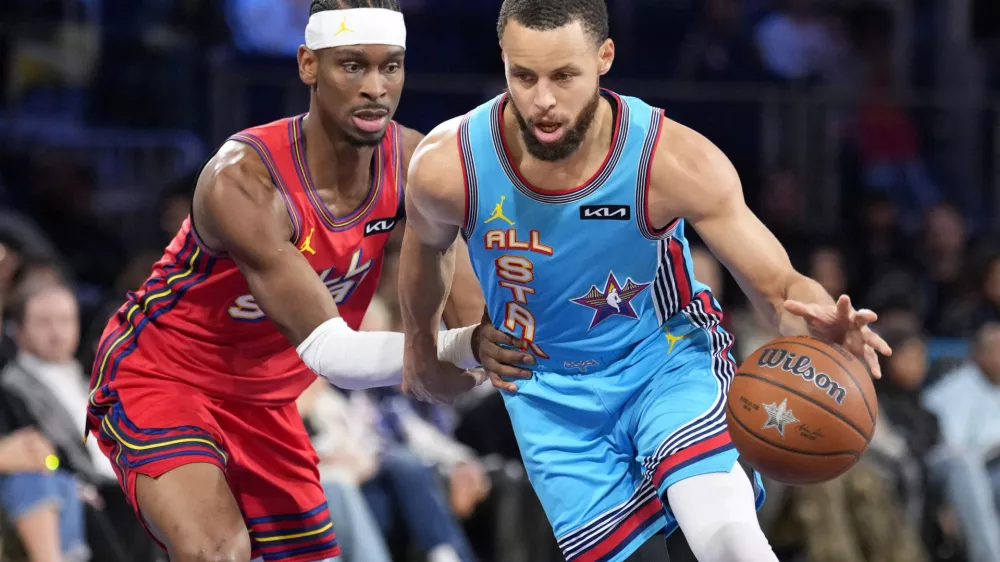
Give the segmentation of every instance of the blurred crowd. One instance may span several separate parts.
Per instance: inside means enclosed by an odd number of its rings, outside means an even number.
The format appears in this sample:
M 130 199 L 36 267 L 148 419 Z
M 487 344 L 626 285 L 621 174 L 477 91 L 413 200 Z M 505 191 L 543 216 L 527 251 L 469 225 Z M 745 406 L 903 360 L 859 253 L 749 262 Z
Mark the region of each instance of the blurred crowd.
M 1000 239 L 999 115 L 990 112 L 1000 90 L 1000 9 L 994 0 L 617 0 L 609 3 L 619 56 L 611 76 L 722 146 L 740 171 L 750 204 L 788 249 L 794 264 L 835 295 L 845 293 L 880 315 L 877 328 L 895 349 L 876 384 L 881 416 L 869 450 L 854 471 L 819 487 L 787 488 L 771 482 L 761 520 L 781 560 L 811 562 L 1000 561 Z M 283 116 L 288 103 L 281 85 L 296 81 L 293 58 L 309 11 L 310 0 L 5 0 L 0 3 L 0 75 L 5 96 L 0 112 L 0 527 L 0 560 L 150 562 L 164 559 L 137 521 L 93 439 L 81 444 L 89 373 L 100 331 L 127 291 L 138 287 L 187 214 L 199 165 L 218 141 L 219 101 L 246 94 L 245 110 L 223 134 Z M 501 396 L 482 386 L 452 407 L 416 403 L 394 389 L 346 393 L 319 381 L 300 397 L 299 408 L 313 441 L 346 562 L 417 561 L 541 562 L 562 560 L 524 471 Z M 499 1 L 400 0 L 410 29 L 409 81 L 397 119 L 423 131 L 488 98 L 503 81 L 493 30 Z M 697 275 L 724 305 L 738 361 L 774 337 L 718 262 L 691 234 Z M 401 330 L 396 285 L 399 239 L 390 245 L 379 294 L 365 319 L 364 330 Z M 692 101 L 735 91 L 761 92 L 731 101 Z M 691 560 L 680 536 L 669 541 L 674 560 Z M 265 82 L 232 79 L 266 73 Z M 292 105 L 302 112 L 305 98 L 301 91 Z M 776 139 L 775 155 L 767 155 L 767 139 Z

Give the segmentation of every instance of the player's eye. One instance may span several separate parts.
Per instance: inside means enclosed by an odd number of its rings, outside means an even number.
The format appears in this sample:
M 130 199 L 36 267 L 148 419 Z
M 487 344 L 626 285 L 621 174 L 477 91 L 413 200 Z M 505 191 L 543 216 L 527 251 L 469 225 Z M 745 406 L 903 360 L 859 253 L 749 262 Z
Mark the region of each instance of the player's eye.
M 534 76 L 526 73 L 517 73 L 513 75 L 518 81 L 526 83 L 530 83 L 534 81 Z
M 571 74 L 563 72 L 564 73 L 559 73 L 554 76 L 554 79 L 561 82 L 569 80 L 573 77 Z
M 389 63 L 385 68 L 385 73 L 393 74 L 397 72 L 403 67 L 398 63 Z
M 364 69 L 360 64 L 353 62 L 348 62 L 341 65 L 346 72 L 351 74 L 360 72 Z

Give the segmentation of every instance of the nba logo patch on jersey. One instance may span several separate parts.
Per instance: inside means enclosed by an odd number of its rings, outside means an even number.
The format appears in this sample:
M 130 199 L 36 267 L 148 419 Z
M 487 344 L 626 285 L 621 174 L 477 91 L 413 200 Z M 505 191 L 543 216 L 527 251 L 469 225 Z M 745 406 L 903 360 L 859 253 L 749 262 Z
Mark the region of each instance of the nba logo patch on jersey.
M 637 320 L 638 316 L 631 304 L 632 300 L 648 288 L 651 283 L 636 283 L 630 278 L 626 278 L 625 284 L 619 284 L 613 272 L 610 271 L 603 291 L 599 290 L 596 285 L 592 285 L 589 291 L 581 297 L 570 299 L 573 303 L 593 309 L 593 317 L 588 330 L 593 328 L 601 322 L 612 316 L 618 315 Z

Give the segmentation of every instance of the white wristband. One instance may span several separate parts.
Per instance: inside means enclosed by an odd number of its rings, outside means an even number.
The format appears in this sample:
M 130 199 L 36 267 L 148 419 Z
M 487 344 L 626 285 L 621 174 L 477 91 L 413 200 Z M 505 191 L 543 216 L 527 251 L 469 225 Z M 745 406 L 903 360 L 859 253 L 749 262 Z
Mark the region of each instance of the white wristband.
M 463 369 L 470 370 L 480 366 L 480 362 L 476 359 L 472 345 L 474 333 L 477 326 L 470 326 L 461 328 L 442 331 L 438 335 L 438 358 L 442 361 L 451 363 Z

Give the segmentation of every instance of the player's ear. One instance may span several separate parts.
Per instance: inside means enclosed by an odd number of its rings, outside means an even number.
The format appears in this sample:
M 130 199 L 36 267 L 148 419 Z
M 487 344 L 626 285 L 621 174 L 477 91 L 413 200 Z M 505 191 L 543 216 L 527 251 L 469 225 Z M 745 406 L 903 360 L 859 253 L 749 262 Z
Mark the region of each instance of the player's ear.
M 306 85 L 311 87 L 316 85 L 318 78 L 318 54 L 305 46 L 300 46 L 297 55 L 300 80 Z
M 600 63 L 599 70 L 599 74 L 603 76 L 609 72 L 613 64 L 615 53 L 615 46 L 612 39 L 608 38 L 602 44 L 599 49 L 599 59 Z

